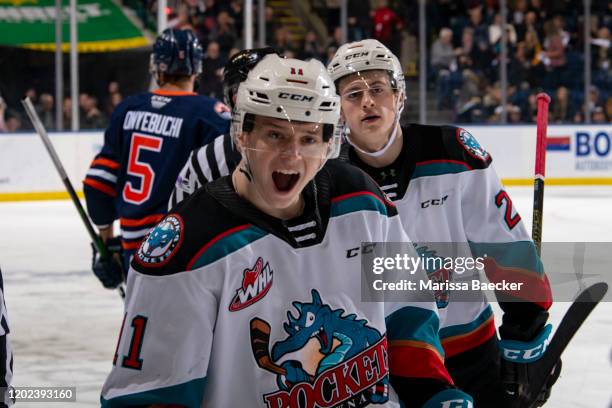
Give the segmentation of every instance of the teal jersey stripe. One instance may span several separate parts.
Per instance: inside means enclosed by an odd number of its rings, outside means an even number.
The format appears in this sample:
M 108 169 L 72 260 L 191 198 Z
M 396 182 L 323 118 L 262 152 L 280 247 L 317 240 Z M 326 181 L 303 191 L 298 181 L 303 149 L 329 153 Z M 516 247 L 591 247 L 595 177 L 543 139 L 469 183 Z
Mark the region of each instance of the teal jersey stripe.
M 210 264 L 250 244 L 269 234 L 260 228 L 255 226 L 250 227 L 236 232 L 220 239 L 213 244 L 193 262 L 191 269 L 196 269 Z
M 438 315 L 430 310 L 412 306 L 406 306 L 392 313 L 385 319 L 387 331 L 387 340 L 390 342 L 397 340 L 412 340 L 424 342 L 434 346 L 441 356 L 445 355 L 438 336 L 439 324 Z
M 387 209 L 381 201 L 373 196 L 368 194 L 363 194 L 345 198 L 335 202 L 332 202 L 331 211 L 331 217 L 335 217 L 358 211 L 376 211 L 383 215 L 387 215 Z
M 536 273 L 541 276 L 545 273 L 542 262 L 532 241 L 514 241 L 516 242 L 494 243 L 481 243 L 469 242 L 472 253 L 475 257 L 482 257 L 486 254 L 487 258 L 492 258 L 501 266 L 506 267 L 519 268 Z
M 435 163 L 429 163 L 417 164 L 411 177 L 411 179 L 415 179 L 420 177 L 431 176 L 437 176 L 447 174 L 454 174 L 469 171 L 472 169 L 466 164 L 463 164 L 459 162 L 437 162 Z
M 493 313 L 490 305 L 488 305 L 475 320 L 469 323 L 460 325 L 456 325 L 442 328 L 440 331 L 440 338 L 443 339 L 459 335 L 467 334 L 473 331 L 482 325 L 486 321 L 490 318 Z
M 199 378 L 177 385 L 121 396 L 107 400 L 102 397 L 100 399 L 102 408 L 119 408 L 133 406 L 145 406 L 153 404 L 174 404 L 182 406 L 186 408 L 199 408 L 201 404 L 206 384 L 206 377 Z

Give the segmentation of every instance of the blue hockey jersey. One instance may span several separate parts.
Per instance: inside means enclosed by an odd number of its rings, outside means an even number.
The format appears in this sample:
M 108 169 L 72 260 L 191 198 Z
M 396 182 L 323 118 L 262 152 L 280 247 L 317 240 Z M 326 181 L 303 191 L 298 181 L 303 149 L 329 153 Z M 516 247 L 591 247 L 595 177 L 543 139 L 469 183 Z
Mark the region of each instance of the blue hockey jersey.
M 110 125 L 106 131 L 102 150 L 94 159 L 84 181 L 84 191 L 90 216 L 93 222 L 100 227 L 107 226 L 119 217 L 124 251 L 137 249 L 143 237 L 166 213 L 168 201 L 178 174 L 193 149 L 203 145 L 229 130 L 229 109 L 222 103 L 214 99 L 188 92 L 158 90 L 128 98 L 114 110 Z

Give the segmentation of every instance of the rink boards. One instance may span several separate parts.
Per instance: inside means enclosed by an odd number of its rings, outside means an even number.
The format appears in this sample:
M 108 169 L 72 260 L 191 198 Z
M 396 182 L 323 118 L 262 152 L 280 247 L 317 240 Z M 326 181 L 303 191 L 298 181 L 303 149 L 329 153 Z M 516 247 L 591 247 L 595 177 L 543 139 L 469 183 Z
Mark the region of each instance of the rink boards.
M 549 126 L 546 164 L 548 185 L 612 185 L 612 124 L 597 125 L 571 126 L 561 125 Z M 40 139 L 35 133 L 17 133 L 13 134 L 0 134 L 0 201 L 7 201 L 68 198 L 64 188 Z M 536 125 L 528 126 L 478 126 L 464 125 L 493 157 L 496 170 L 506 185 L 532 185 L 533 179 L 536 133 Z M 67 173 L 77 191 L 82 191 L 82 181 L 92 159 L 102 146 L 104 132 L 98 131 L 86 132 L 72 132 L 50 133 L 52 141 Z

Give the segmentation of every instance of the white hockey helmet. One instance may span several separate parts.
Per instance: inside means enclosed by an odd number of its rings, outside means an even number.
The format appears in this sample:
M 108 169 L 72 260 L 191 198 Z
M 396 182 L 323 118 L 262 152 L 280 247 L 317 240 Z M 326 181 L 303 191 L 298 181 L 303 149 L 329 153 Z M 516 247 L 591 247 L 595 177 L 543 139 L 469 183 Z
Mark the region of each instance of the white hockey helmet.
M 289 58 L 282 58 L 275 54 L 271 54 L 266 56 L 250 71 L 246 80 L 240 84 L 237 94 L 232 130 L 233 137 L 240 135 L 243 129 L 246 115 L 251 114 L 287 120 L 331 125 L 326 133 L 330 139 L 329 148 L 325 158 L 336 158 L 340 152 L 341 134 L 338 125 L 340 117 L 340 98 L 336 93 L 335 86 L 324 65 L 319 61 L 313 59 L 307 62 L 301 60 Z
M 334 82 L 335 83 L 343 77 L 359 72 L 371 70 L 384 70 L 390 73 L 392 81 L 392 86 L 405 96 L 405 81 L 403 71 L 400 63 L 397 57 L 385 46 L 377 40 L 373 39 L 367 39 L 361 41 L 353 42 L 342 45 L 337 51 L 328 66 L 328 71 Z

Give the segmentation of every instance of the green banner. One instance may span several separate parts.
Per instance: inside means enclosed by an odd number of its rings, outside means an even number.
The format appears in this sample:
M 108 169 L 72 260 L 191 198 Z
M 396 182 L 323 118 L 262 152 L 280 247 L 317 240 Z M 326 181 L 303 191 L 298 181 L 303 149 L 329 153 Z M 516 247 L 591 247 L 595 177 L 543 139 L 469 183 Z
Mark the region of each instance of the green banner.
M 78 52 L 97 52 L 119 50 L 147 46 L 149 43 L 139 28 L 130 21 L 119 7 L 111 0 L 77 0 L 78 39 Z M 55 21 L 56 15 L 55 0 L 0 0 L 0 45 L 14 46 L 49 51 L 55 50 Z M 70 44 L 69 9 L 69 0 L 62 0 L 62 49 L 68 52 Z

